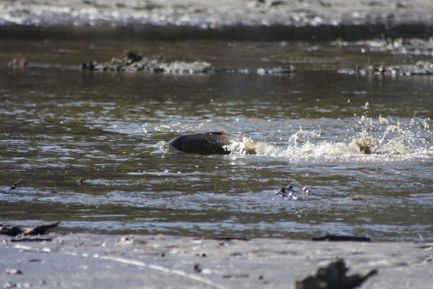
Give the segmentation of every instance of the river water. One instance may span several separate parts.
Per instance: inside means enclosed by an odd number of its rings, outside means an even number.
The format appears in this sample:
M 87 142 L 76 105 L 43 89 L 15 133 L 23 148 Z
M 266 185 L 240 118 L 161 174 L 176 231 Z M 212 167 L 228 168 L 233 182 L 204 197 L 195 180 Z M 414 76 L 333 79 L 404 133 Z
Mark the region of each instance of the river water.
M 274 42 L 183 41 L 167 42 L 151 41 L 33 40 L 7 39 L 0 42 L 0 218 L 0 222 L 12 224 L 32 224 L 60 219 L 62 231 L 73 231 L 216 236 L 281 237 L 304 239 L 331 233 L 368 236 L 376 240 L 432 240 L 433 189 L 432 76 L 361 76 L 338 73 L 339 69 L 352 68 L 360 64 L 404 64 L 432 58 L 425 56 L 369 52 L 356 46 L 341 46 L 328 43 Z M 290 75 L 270 75 L 227 73 L 174 75 L 138 73 L 83 72 L 78 69 L 80 63 L 91 60 L 106 61 L 128 49 L 141 51 L 145 55 L 159 54 L 175 59 L 188 61 L 203 60 L 220 67 L 246 68 L 275 67 L 293 64 L 298 71 Z M 244 137 L 231 154 L 224 156 L 187 155 L 166 151 L 166 142 L 180 133 L 220 131 Z M 274 195 L 277 189 L 292 183 L 297 190 L 306 185 L 312 193 L 308 196 L 299 195 L 297 201 Z M 12 69 L 4 64 L 14 57 L 25 57 L 29 62 L 28 70 Z M 375 145 L 375 154 L 362 154 L 354 143 L 366 141 Z M 254 156 L 243 153 L 253 140 L 262 143 Z M 23 180 L 13 190 L 9 188 L 19 180 Z

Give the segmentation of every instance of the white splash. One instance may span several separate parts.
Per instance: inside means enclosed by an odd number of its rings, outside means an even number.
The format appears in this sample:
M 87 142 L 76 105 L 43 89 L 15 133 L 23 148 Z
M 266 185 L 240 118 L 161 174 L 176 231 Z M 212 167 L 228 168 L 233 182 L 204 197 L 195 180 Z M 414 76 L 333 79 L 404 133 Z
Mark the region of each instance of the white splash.
M 231 151 L 231 155 L 247 155 L 251 154 L 263 156 L 283 158 L 293 161 L 381 161 L 418 159 L 432 159 L 433 146 L 432 141 L 431 120 L 414 118 L 404 124 L 399 119 L 387 118 L 381 116 L 375 119 L 363 116 L 355 120 L 356 124 L 351 126 L 350 130 L 343 131 L 341 136 L 336 136 L 336 141 L 330 141 L 330 137 L 324 137 L 321 129 L 311 130 L 300 129 L 289 137 L 286 145 L 273 145 L 261 142 L 257 142 L 248 137 L 243 137 L 239 142 L 235 142 L 226 148 Z M 347 132 L 352 130 L 352 134 Z

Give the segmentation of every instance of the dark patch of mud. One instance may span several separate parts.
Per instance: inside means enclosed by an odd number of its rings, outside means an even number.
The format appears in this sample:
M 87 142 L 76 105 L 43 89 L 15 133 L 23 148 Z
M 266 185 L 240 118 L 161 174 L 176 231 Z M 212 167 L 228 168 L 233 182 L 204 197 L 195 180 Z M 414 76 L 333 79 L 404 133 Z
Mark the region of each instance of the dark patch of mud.
M 404 76 L 427 75 L 433 75 L 433 64 L 430 62 L 420 61 L 414 64 L 396 65 L 385 66 L 381 65 L 375 66 L 371 65 L 367 66 L 359 66 L 354 69 L 342 69 L 338 70 L 339 73 L 346 74 L 354 75 L 355 74 L 364 76 L 365 75 L 373 75 L 396 76 Z
M 144 57 L 138 52 L 134 52 L 130 51 L 121 56 L 112 58 L 111 61 L 103 63 L 99 63 L 95 61 L 85 62 L 81 65 L 81 70 L 90 71 L 103 71 L 126 72 L 139 72 L 156 73 L 179 74 L 217 73 L 255 73 L 260 75 L 271 74 L 288 74 L 296 71 L 294 67 L 290 65 L 283 67 L 259 68 L 255 70 L 249 69 L 228 68 L 216 67 L 205 61 L 197 61 L 189 62 L 172 60 L 159 56 Z

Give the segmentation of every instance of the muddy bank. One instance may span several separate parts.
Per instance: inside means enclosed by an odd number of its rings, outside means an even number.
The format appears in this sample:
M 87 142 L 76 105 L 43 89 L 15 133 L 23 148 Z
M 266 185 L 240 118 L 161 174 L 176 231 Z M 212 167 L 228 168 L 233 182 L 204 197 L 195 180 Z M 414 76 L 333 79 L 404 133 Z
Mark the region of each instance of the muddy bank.
M 9 237 L 0 235 L 0 285 L 4 288 L 141 288 L 235 288 L 295 288 L 295 283 L 309 276 L 313 276 L 318 268 L 342 258 L 349 269 L 348 275 L 366 272 L 377 272 L 358 288 L 412 288 L 419 289 L 432 288 L 432 243 L 408 243 L 396 242 L 390 243 L 293 241 L 282 239 L 199 239 L 156 235 L 150 236 L 134 236 L 78 234 L 59 235 L 49 234 L 53 238 L 51 242 L 11 242 Z
M 389 37 L 429 37 L 432 33 L 432 2 L 427 0 L 359 1 L 326 1 L 322 0 L 294 1 L 285 0 L 275 1 L 264 0 L 234 1 L 201 1 L 197 0 L 173 1 L 150 0 L 146 1 L 87 0 L 59 1 L 26 0 L 16 1 L 9 0 L 0 2 L 0 36 L 5 37 L 54 37 L 108 37 L 159 39 L 188 38 L 270 40 L 284 39 L 295 40 L 365 39 L 382 36 Z

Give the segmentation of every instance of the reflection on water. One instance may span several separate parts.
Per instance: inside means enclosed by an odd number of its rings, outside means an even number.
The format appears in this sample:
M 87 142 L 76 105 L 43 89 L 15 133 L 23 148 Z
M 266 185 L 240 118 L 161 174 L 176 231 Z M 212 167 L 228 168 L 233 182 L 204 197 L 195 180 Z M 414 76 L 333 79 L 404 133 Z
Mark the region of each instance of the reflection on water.
M 366 235 L 382 240 L 432 240 L 432 77 L 364 77 L 338 74 L 336 69 L 351 67 L 359 63 L 403 63 L 416 61 L 424 57 L 358 53 L 350 48 L 334 48 L 320 42 L 315 50 L 306 50 L 307 44 L 298 43 L 152 42 L 101 42 L 97 43 L 69 42 L 29 42 L 24 46 L 18 41 L 10 40 L 0 44 L 0 62 L 5 63 L 19 51 L 32 63 L 43 63 L 57 66 L 41 66 L 22 71 L 0 66 L 0 116 L 2 124 L 0 134 L 0 222 L 29 223 L 44 220 L 61 220 L 64 230 L 215 235 L 281 236 L 296 238 L 307 238 L 327 233 Z M 200 59 L 222 67 L 272 67 L 291 63 L 299 69 L 295 75 L 266 76 L 234 74 L 188 75 L 161 75 L 123 73 L 95 73 L 81 72 L 69 66 L 90 59 L 105 61 L 127 47 L 189 61 Z M 164 149 L 164 143 L 180 133 L 222 130 L 245 138 L 232 146 L 233 153 L 226 156 L 203 156 L 168 153 Z M 289 184 L 310 187 L 312 195 L 292 201 L 273 195 L 276 188 Z M 359 148 L 367 144 L 373 153 L 364 155 Z M 24 181 L 13 191 L 8 188 L 20 178 Z M 243 154 L 253 147 L 256 155 Z

